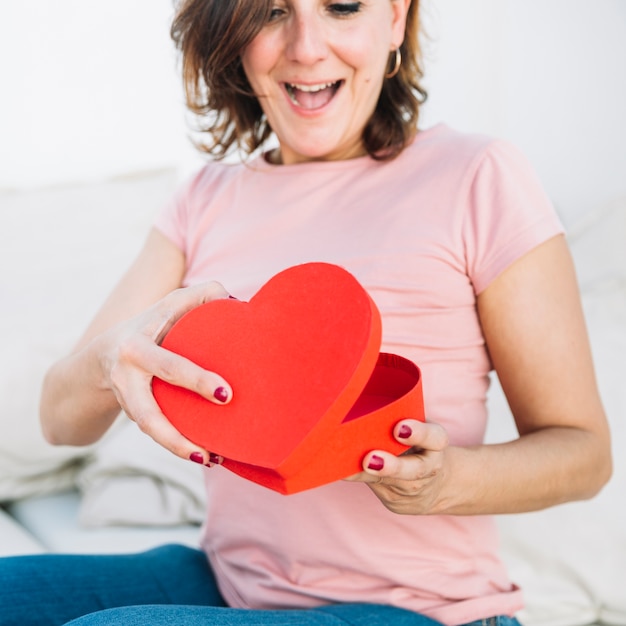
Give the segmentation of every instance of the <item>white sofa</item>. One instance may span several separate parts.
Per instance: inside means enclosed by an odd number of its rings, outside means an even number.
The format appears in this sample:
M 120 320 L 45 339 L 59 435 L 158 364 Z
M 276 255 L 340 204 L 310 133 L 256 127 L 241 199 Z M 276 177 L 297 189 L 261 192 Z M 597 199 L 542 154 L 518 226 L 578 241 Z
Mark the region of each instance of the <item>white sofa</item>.
M 49 447 L 40 436 L 37 413 L 38 394 L 43 373 L 50 363 L 69 349 L 112 285 L 138 249 L 156 211 L 169 198 L 176 184 L 175 172 L 164 171 L 123 179 L 73 187 L 0 193 L 0 293 L 3 323 L 0 327 L 0 555 L 52 552 L 126 552 L 173 541 L 196 545 L 204 506 L 201 467 L 171 456 L 139 433 L 132 422 L 121 420 L 100 444 L 84 449 Z M 520 617 L 527 626 L 575 626 L 595 623 L 626 625 L 626 466 L 620 452 L 626 444 L 626 427 L 623 417 L 626 406 L 626 201 L 591 209 L 582 222 L 566 225 L 578 268 L 602 393 L 614 432 L 615 472 L 612 481 L 594 501 L 564 505 L 538 513 L 501 517 L 502 549 L 515 581 L 525 590 L 527 607 Z M 508 409 L 496 381 L 490 397 L 493 413 L 489 434 L 491 442 L 515 436 Z

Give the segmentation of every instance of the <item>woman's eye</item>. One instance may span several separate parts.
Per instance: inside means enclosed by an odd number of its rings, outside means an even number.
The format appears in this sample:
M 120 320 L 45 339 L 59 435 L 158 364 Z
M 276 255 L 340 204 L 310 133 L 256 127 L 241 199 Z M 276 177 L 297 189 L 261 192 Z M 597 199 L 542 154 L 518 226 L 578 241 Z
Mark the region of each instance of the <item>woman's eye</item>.
M 329 5 L 329 11 L 334 14 L 340 16 L 348 16 L 356 13 L 360 11 L 362 7 L 363 2 L 349 2 L 347 3 L 333 3 Z
M 269 20 L 267 21 L 271 22 L 276 20 L 280 18 L 285 12 L 285 10 L 281 8 L 275 7 L 273 7 L 270 13 Z

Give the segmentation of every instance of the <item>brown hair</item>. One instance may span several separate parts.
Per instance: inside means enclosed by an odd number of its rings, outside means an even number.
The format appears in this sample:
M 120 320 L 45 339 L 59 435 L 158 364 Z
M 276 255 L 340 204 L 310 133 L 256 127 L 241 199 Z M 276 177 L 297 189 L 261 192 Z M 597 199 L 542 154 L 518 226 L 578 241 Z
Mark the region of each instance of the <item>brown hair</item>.
M 272 0 L 181 0 L 171 28 L 171 36 L 182 55 L 182 74 L 187 106 L 197 117 L 199 130 L 209 135 L 210 141 L 196 143 L 199 148 L 219 159 L 224 157 L 234 148 L 240 148 L 251 154 L 270 137 L 272 131 L 244 73 L 240 55 L 268 21 L 272 6 Z M 409 10 L 404 41 L 401 46 L 402 63 L 397 74 L 384 80 L 382 90 L 375 110 L 363 132 L 364 147 L 372 157 L 380 160 L 394 157 L 402 151 L 415 133 L 419 110 L 427 95 L 420 82 L 423 75 L 421 50 L 418 37 L 420 29 L 419 0 L 412 0 Z

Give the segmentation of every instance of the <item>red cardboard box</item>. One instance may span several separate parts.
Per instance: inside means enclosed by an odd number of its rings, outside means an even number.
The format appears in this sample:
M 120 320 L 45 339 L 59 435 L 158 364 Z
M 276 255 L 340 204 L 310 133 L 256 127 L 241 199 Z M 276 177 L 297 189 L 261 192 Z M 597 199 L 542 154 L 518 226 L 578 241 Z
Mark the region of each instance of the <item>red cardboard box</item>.
M 362 457 L 373 449 L 383 449 L 397 454 L 407 449 L 392 437 L 393 426 L 404 417 L 424 420 L 421 378 L 418 366 L 403 357 L 379 352 L 381 339 L 381 317 L 372 299 L 352 275 L 334 264 L 308 263 L 289 268 L 273 277 L 247 302 L 229 299 L 211 301 L 189 312 L 172 327 L 161 345 L 224 377 L 233 389 L 233 398 L 228 405 L 217 405 L 190 391 L 153 378 L 153 393 L 162 411 L 180 432 L 203 448 L 224 457 L 224 468 L 286 495 L 338 480 L 362 471 Z

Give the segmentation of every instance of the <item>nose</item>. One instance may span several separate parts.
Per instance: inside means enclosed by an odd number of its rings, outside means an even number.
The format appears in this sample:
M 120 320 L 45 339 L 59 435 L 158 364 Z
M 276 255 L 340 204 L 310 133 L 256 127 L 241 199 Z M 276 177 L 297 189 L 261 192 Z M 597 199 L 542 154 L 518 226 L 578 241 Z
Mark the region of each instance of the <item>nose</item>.
M 286 52 L 287 58 L 291 61 L 307 65 L 313 64 L 327 57 L 328 51 L 328 44 L 323 23 L 317 16 L 309 15 L 300 15 L 293 18 L 288 28 Z

